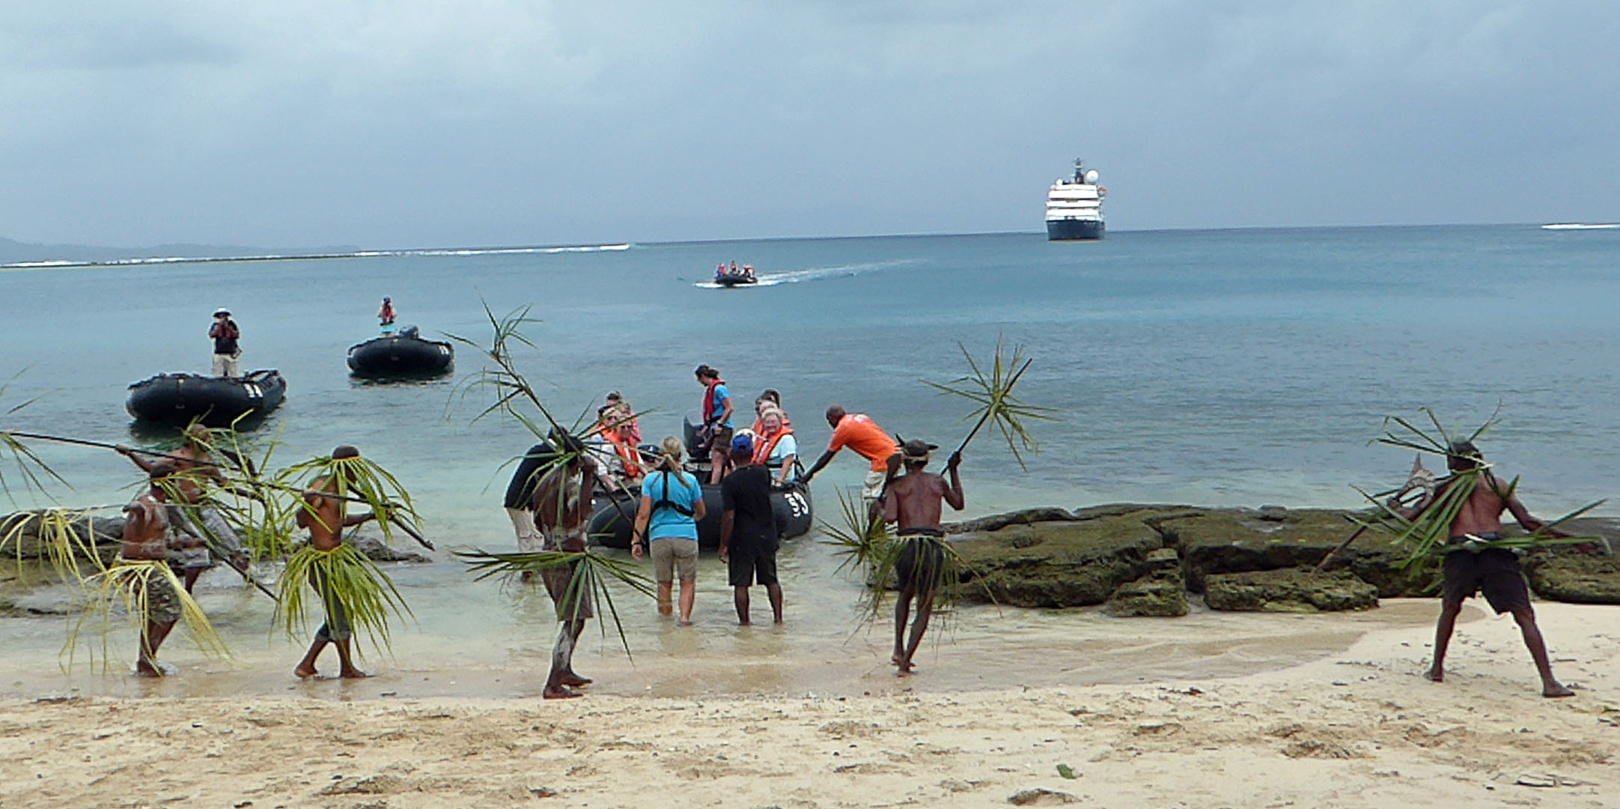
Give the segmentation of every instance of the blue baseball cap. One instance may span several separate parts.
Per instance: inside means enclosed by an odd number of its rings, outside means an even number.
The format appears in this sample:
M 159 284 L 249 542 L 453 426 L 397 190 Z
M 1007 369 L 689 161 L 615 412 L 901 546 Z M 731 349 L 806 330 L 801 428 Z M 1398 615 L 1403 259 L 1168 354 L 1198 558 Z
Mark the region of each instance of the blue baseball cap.
M 753 448 L 753 443 L 751 439 L 748 435 L 737 435 L 733 440 L 731 444 L 731 452 L 736 453 L 751 453 Z

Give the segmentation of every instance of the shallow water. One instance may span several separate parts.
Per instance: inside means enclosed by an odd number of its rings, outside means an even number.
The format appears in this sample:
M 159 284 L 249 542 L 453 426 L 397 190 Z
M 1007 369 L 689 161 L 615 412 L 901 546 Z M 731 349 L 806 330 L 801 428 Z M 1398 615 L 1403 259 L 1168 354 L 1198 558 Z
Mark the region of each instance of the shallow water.
M 1403 451 L 1368 446 L 1384 416 L 1433 405 L 1453 426 L 1476 426 L 1501 405 L 1502 424 L 1482 445 L 1511 474 L 1524 474 L 1521 493 L 1533 512 L 1549 517 L 1616 492 L 1607 447 L 1620 443 L 1620 329 L 1610 310 L 1620 297 L 1620 231 L 1545 231 L 1530 226 L 1113 233 L 1104 242 L 1052 244 L 1035 234 L 663 244 L 593 252 L 393 253 L 330 259 L 0 271 L 2 374 L 13 378 L 0 410 L 38 396 L 30 407 L 0 417 L 0 427 L 164 447 L 168 437 L 133 428 L 121 407 L 127 385 L 159 371 L 207 370 L 209 311 L 228 305 L 244 328 L 244 368 L 278 367 L 291 382 L 287 403 L 253 434 L 283 441 L 275 460 L 289 464 L 349 442 L 402 477 L 439 547 L 513 548 L 511 529 L 498 505 L 508 472 L 500 466 L 533 442 L 517 422 L 495 418 L 473 421 L 489 395 L 456 386 L 480 365 L 472 348 L 458 347 L 457 376 L 437 382 L 385 385 L 350 380 L 343 359 L 348 346 L 372 336 L 377 301 L 392 295 L 403 322 L 488 342 L 484 302 L 499 315 L 531 303 L 533 350 L 520 350 L 518 361 L 562 421 L 590 411 L 608 389 L 621 389 L 640 410 L 649 440 L 674 432 L 701 394 L 690 372 L 700 361 L 718 366 L 746 404 L 763 387 L 779 388 L 808 454 L 823 446 L 829 432 L 818 413 L 833 400 L 870 414 L 885 428 L 950 446 L 966 432 L 967 405 L 921 385 L 962 375 L 958 340 L 983 360 L 1000 335 L 1036 359 L 1018 393 L 1029 402 L 1055 408 L 1057 421 L 1031 425 L 1041 447 L 1022 470 L 995 436 L 980 437 L 965 455 L 966 517 L 1031 505 L 1077 506 L 1116 501 L 1233 505 L 1356 506 L 1354 489 L 1398 483 L 1411 461 Z M 679 694 L 678 681 L 749 683 L 754 677 L 812 690 L 852 666 L 885 682 L 886 637 L 852 633 L 859 590 L 812 535 L 791 543 L 782 560 L 790 628 L 735 632 L 719 563 L 705 556 L 695 633 L 664 628 L 645 602 L 626 604 L 625 627 L 637 656 L 633 672 L 611 638 L 588 646 L 604 689 L 650 686 Z M 452 659 L 516 689 L 513 672 L 543 668 L 554 628 L 546 600 L 520 589 L 473 583 L 442 551 L 432 566 L 395 568 L 420 622 L 396 633 L 396 659 L 373 662 L 400 689 L 406 672 L 465 681 Z M 1062 640 L 1113 623 L 1090 612 L 1002 614 L 977 608 L 963 611 L 954 643 L 939 646 L 927 682 L 997 676 L 995 665 L 962 665 L 960 654 L 996 659 L 1008 631 L 1070 665 Z M 197 680 L 279 688 L 299 650 L 268 635 L 267 603 L 214 573 L 203 602 L 224 624 L 245 667 L 161 685 Z M 128 462 L 107 451 L 39 444 L 34 447 L 75 487 L 50 489 L 55 502 L 80 505 L 124 503 L 139 479 Z M 60 619 L 0 621 L 0 644 L 29 651 L 29 667 L 53 670 Z M 822 518 L 832 517 L 836 489 L 858 483 L 865 463 L 842 457 L 815 481 Z M 753 262 L 763 282 L 751 289 L 704 289 L 717 260 Z M 1191 643 L 1174 655 L 1191 666 L 1242 659 L 1251 646 L 1216 638 L 1245 652 L 1202 656 Z M 71 687 L 130 688 L 76 675 Z M 712 661 L 721 671 L 689 672 L 686 660 Z M 183 640 L 164 656 L 189 667 Z M 1039 681 L 1045 668 L 1032 664 L 1015 676 Z M 1245 616 L 1205 618 L 1224 631 Z M 22 505 L 45 500 L 14 490 Z

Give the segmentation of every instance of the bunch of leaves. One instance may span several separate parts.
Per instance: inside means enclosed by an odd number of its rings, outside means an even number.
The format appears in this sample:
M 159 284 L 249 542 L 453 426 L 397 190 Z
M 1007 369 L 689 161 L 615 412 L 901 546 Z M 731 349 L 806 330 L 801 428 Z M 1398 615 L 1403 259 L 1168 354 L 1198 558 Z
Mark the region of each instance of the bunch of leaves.
M 392 617 L 414 617 L 392 581 L 382 569 L 346 542 L 330 550 L 322 550 L 306 544 L 289 556 L 278 582 L 278 603 L 273 621 L 291 636 L 307 628 L 312 593 L 320 603 L 330 600 L 340 607 L 355 630 L 368 636 L 381 648 L 390 648 L 390 621 Z
M 52 507 L 10 514 L 0 520 L 0 554 L 14 555 L 19 563 L 24 559 L 26 541 L 31 537 L 38 542 L 39 557 L 45 561 L 53 573 L 64 582 L 80 584 L 85 580 L 84 565 L 88 563 L 93 573 L 104 570 L 105 566 L 96 547 L 91 515 L 101 507 L 79 509 Z
M 1488 486 L 1504 505 L 1515 501 L 1519 477 L 1504 485 L 1491 470 L 1491 465 L 1476 457 L 1471 467 L 1455 471 L 1438 482 L 1433 499 L 1415 504 L 1410 518 L 1404 512 L 1412 511 L 1387 502 L 1385 498 L 1356 488 L 1375 508 L 1373 515 L 1356 520 L 1359 524 L 1390 535 L 1393 543 L 1406 549 L 1407 556 L 1396 565 L 1403 569 L 1414 567 L 1435 554 L 1492 548 L 1520 550 L 1549 546 L 1603 542 L 1599 537 L 1557 537 L 1551 532 L 1602 505 L 1606 501 L 1598 500 L 1566 514 L 1525 535 L 1492 540 L 1475 539 L 1464 543 L 1450 543 L 1452 525 L 1480 484 Z M 1433 411 L 1423 407 L 1419 412 L 1428 418 L 1430 429 L 1419 427 L 1411 420 L 1393 416 L 1385 418 L 1383 435 L 1373 442 L 1450 458 L 1461 433 L 1447 430 Z M 1498 412 L 1462 440 L 1473 442 L 1499 423 Z
M 879 560 L 889 555 L 894 536 L 887 523 L 880 518 L 871 514 L 860 496 L 847 494 L 841 489 L 837 491 L 839 503 L 839 524 L 821 520 L 820 524 L 825 537 L 821 542 L 833 548 L 840 562 L 837 572 L 854 571 L 870 580 Z
M 527 573 L 539 575 L 549 571 L 574 567 L 567 589 L 558 604 L 577 606 L 584 603 L 583 596 L 605 606 L 627 655 L 632 653 L 608 584 L 610 580 L 617 581 L 634 591 L 650 598 L 656 596 L 652 580 L 635 564 L 586 550 L 577 552 L 552 550 L 529 553 L 492 553 L 475 549 L 452 552 L 468 564 L 477 582 L 497 575 L 508 582 L 514 577 Z M 572 620 L 574 616 L 559 616 L 559 620 Z M 606 627 L 604 623 L 600 629 L 605 635 Z
M 478 391 L 493 390 L 494 400 L 471 420 L 475 421 L 496 414 L 513 418 L 538 439 L 550 445 L 553 453 L 532 473 L 537 479 L 552 474 L 567 474 L 567 467 L 586 450 L 571 437 L 584 420 L 583 412 L 572 430 L 560 424 L 513 359 L 513 345 L 536 346 L 522 331 L 526 325 L 540 321 L 529 317 L 532 306 L 519 307 L 504 317 L 497 317 L 485 302 L 484 310 L 493 333 L 488 348 L 466 337 L 447 335 L 453 340 L 476 349 L 486 360 L 485 366 L 458 384 L 458 395 L 463 399 Z M 607 581 L 614 578 L 646 596 L 654 595 L 646 576 L 635 566 L 591 552 L 544 551 L 536 554 L 492 554 L 478 549 L 454 552 L 469 565 L 479 581 L 492 576 L 539 572 L 578 561 L 570 588 L 580 587 L 597 596 L 612 618 L 626 652 L 630 652 Z M 554 486 L 559 502 L 553 505 L 563 510 L 567 486 Z M 611 501 L 623 520 L 633 522 L 634 516 L 625 512 L 618 498 Z
M 47 478 L 70 488 L 70 484 L 57 473 L 27 446 L 11 433 L 0 428 L 0 492 L 4 492 L 9 500 L 15 501 L 12 490 L 12 483 L 19 481 L 26 491 L 46 494 L 45 482 Z M 12 416 L 32 405 L 38 399 L 29 399 L 6 407 L 0 413 L 0 418 Z M 0 406 L 4 406 L 7 390 L 21 372 L 0 384 Z M 14 469 L 11 478 L 7 476 L 7 468 Z
M 98 647 L 104 667 L 111 663 L 108 637 L 115 623 L 111 616 L 120 606 L 130 628 L 139 634 L 144 627 L 148 613 L 147 595 L 152 577 L 162 577 L 178 596 L 181 607 L 181 622 L 195 645 L 206 655 L 223 659 L 231 658 L 229 649 L 195 600 L 185 589 L 179 578 L 166 562 L 154 560 L 122 560 L 85 579 L 85 608 L 69 632 L 61 652 L 67 657 L 66 667 L 71 668 L 81 642 L 91 647 L 92 666 Z M 87 627 L 94 632 L 94 644 L 83 636 Z
M 420 520 L 409 494 L 393 474 L 378 464 L 364 457 L 335 458 L 324 456 L 292 466 L 278 473 L 278 480 L 303 483 L 297 490 L 315 490 L 327 492 L 362 503 L 370 508 L 387 540 L 392 540 L 392 532 L 396 519 L 409 526 L 420 527 Z M 296 505 L 312 518 L 316 517 L 315 507 L 300 495 Z M 277 488 L 284 490 L 291 488 L 279 482 Z
M 1005 441 L 1009 450 L 1022 468 L 1027 470 L 1019 448 L 1038 453 L 1038 444 L 1024 424 L 1024 420 L 1049 421 L 1055 418 L 1056 409 L 1027 404 L 1014 395 L 1014 388 L 1027 370 L 1033 360 L 1025 357 L 1023 345 L 1015 346 L 1010 358 L 1006 356 L 1004 341 L 999 336 L 987 374 L 962 343 L 957 344 L 969 366 L 969 373 L 947 383 L 923 382 L 943 394 L 962 397 L 979 405 L 962 420 L 979 419 L 956 452 L 961 452 L 987 423 L 992 424 Z
M 916 592 L 934 592 L 935 610 L 946 614 L 959 602 L 966 565 L 950 543 L 935 538 L 913 535 L 898 537 L 886 522 L 868 512 L 860 498 L 839 491 L 841 525 L 821 520 L 821 528 L 826 536 L 821 543 L 832 547 L 841 560 L 838 572 L 849 570 L 862 576 L 867 586 L 860 604 L 864 622 L 876 619 L 884 607 L 891 584 L 903 589 L 908 583 Z M 915 579 L 910 582 L 899 581 L 901 562 L 909 547 L 920 562 L 909 572 Z M 917 546 L 921 542 L 939 547 L 941 556 L 939 565 L 921 564 L 925 557 L 925 549 Z

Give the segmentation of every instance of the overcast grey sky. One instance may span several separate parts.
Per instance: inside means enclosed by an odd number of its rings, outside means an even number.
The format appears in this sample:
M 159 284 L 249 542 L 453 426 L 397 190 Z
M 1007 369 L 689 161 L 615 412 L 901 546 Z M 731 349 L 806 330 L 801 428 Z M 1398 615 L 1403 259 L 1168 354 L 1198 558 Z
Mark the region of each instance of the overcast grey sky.
M 1045 187 L 1080 156 L 1103 174 L 1111 229 L 1620 220 L 1620 2 L 1366 1 L 1310 3 L 1135 0 L 731 3 L 358 0 L 277 0 L 259 3 L 158 0 L 0 0 L 0 235 L 24 241 L 140 245 L 179 241 L 277 246 L 340 244 L 386 247 L 583 243 L 779 236 L 1040 230 Z

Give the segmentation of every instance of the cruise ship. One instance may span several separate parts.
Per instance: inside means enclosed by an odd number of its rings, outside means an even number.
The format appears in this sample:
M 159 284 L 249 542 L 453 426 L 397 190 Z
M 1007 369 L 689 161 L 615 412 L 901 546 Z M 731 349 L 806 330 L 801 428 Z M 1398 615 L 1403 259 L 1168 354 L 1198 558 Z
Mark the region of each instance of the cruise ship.
M 1081 160 L 1076 160 L 1073 179 L 1059 179 L 1050 186 L 1046 210 L 1046 223 L 1049 240 L 1093 240 L 1102 238 L 1105 230 L 1102 202 L 1107 189 L 1097 184 L 1098 174 L 1095 170 L 1087 170 Z

